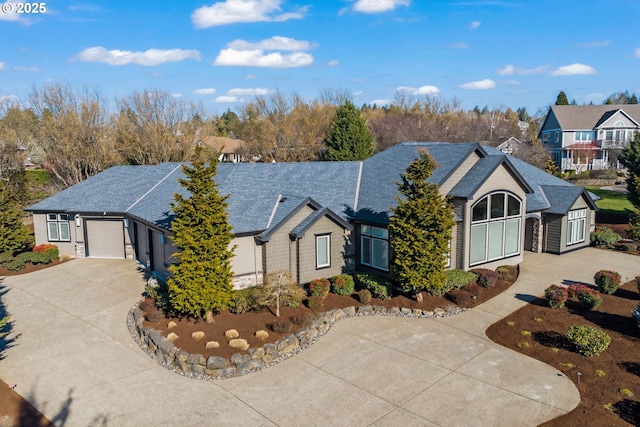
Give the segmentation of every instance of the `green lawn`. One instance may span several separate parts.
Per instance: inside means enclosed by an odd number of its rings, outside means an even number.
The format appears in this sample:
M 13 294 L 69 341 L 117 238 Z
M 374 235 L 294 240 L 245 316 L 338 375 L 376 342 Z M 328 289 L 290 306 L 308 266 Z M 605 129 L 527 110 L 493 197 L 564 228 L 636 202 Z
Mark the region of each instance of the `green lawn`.
M 613 191 L 601 189 L 602 188 L 587 186 L 586 189 L 602 198 L 602 200 L 597 201 L 596 204 L 600 210 L 599 212 L 609 214 L 628 217 L 629 211 L 633 210 L 633 207 L 627 199 L 625 194 Z

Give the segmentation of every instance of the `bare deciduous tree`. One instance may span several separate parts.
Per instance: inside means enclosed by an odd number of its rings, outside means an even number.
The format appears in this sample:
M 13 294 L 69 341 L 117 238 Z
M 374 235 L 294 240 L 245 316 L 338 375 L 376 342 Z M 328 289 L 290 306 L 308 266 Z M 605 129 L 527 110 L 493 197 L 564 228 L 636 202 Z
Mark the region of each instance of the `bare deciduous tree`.
M 253 293 L 253 297 L 258 304 L 265 306 L 276 306 L 276 316 L 280 317 L 280 306 L 284 304 L 291 304 L 294 300 L 299 304 L 306 295 L 305 291 L 295 282 L 290 272 L 285 270 L 281 270 L 268 274 L 263 285 L 256 288 Z

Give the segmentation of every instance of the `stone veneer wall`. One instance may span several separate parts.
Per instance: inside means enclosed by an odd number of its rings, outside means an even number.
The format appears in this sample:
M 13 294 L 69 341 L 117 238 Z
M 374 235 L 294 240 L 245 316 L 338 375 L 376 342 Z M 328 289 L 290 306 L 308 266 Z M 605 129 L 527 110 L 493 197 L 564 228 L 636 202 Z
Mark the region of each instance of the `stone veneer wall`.
M 343 318 L 365 316 L 379 316 L 429 318 L 447 317 L 467 310 L 456 307 L 447 311 L 440 308 L 430 311 L 424 311 L 419 309 L 397 308 L 386 309 L 385 307 L 367 305 L 356 308 L 352 306 L 323 313 L 307 326 L 295 333 L 284 337 L 274 343 L 266 343 L 263 347 L 249 348 L 248 354 L 235 353 L 230 359 L 215 356 L 205 357 L 199 354 L 190 354 L 178 348 L 158 331 L 148 327 L 143 327 L 143 316 L 137 302 L 130 310 L 127 319 L 129 330 L 133 338 L 143 350 L 161 365 L 175 372 L 189 377 L 209 380 L 230 378 L 254 372 L 276 364 L 300 352 L 320 339 L 331 327 L 335 322 Z

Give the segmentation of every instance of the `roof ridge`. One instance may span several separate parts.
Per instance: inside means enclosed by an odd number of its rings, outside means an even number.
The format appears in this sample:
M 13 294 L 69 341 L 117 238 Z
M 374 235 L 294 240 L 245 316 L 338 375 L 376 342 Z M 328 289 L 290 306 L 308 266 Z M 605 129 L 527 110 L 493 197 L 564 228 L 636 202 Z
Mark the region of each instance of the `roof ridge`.
M 179 168 L 183 165 L 180 163 L 160 180 L 141 196 L 130 206 L 124 211 L 126 213 L 131 209 L 151 192 L 156 188 L 163 182 Z

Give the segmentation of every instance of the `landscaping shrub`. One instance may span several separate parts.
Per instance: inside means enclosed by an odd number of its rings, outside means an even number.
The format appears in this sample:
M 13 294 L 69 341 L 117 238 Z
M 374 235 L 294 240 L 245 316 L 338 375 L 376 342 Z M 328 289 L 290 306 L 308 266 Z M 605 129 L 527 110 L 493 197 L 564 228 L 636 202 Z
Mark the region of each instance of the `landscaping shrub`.
M 331 292 L 332 292 L 338 295 L 347 296 L 352 294 L 354 290 L 355 284 L 354 280 L 352 276 L 348 274 L 341 274 L 331 278 Z
M 464 306 L 473 300 L 472 295 L 469 291 L 462 289 L 453 289 L 446 294 L 456 305 Z
M 445 279 L 445 291 L 447 292 L 458 289 L 462 288 L 476 281 L 478 276 L 473 272 L 460 269 L 445 270 L 446 281 Z
M 599 270 L 594 276 L 594 280 L 597 287 L 600 292 L 611 295 L 615 293 L 617 289 L 620 285 L 621 278 L 620 274 L 614 271 L 608 270 Z
M 15 259 L 6 263 L 5 266 L 9 271 L 18 271 L 24 268 L 25 266 L 25 262 L 21 260 L 17 259 Z
M 578 293 L 578 300 L 583 307 L 590 310 L 594 310 L 598 308 L 602 304 L 603 300 L 602 296 L 601 296 L 600 292 L 587 288 L 586 288 Z
M 597 226 L 595 230 L 590 233 L 590 245 L 598 247 L 610 247 L 621 239 L 621 236 L 609 228 L 605 227 Z
M 307 303 L 308 307 L 313 310 L 317 310 L 320 309 L 323 305 L 323 298 L 319 296 L 312 296 L 308 298 Z
M 572 283 L 574 284 L 570 284 L 567 288 L 568 298 L 573 299 L 577 299 L 580 292 L 587 290 L 591 290 L 587 285 L 580 283 Z
M 295 324 L 296 325 L 302 325 L 306 323 L 309 319 L 309 317 L 310 317 L 308 313 L 302 313 L 304 314 L 300 314 L 292 316 L 290 318 L 291 323 Z
M 229 309 L 231 313 L 238 314 L 256 310 L 259 308 L 259 304 L 254 300 L 253 294 L 254 288 L 248 288 L 240 290 L 233 290 L 233 304 Z
M 517 271 L 517 267 L 513 265 L 504 265 L 496 268 L 496 273 L 498 273 L 498 278 L 501 280 L 506 280 L 510 279 L 516 275 Z
M 475 273 L 478 277 L 477 278 L 477 283 L 483 287 L 488 288 L 492 288 L 496 283 L 498 279 L 498 273 L 489 269 L 480 268 L 476 269 L 472 269 L 471 272 Z
M 366 289 L 370 291 L 372 297 L 379 298 L 383 300 L 390 299 L 392 291 L 392 287 L 391 283 L 384 279 L 374 275 L 366 273 L 356 273 L 356 280 L 360 288 Z
M 367 289 L 363 289 L 358 292 L 358 296 L 359 300 L 362 304 L 369 304 L 371 301 L 372 297 L 371 292 Z
M 472 298 L 476 298 L 480 295 L 482 288 L 481 286 L 474 282 L 469 284 L 463 288 L 462 289 L 470 293 Z
M 13 255 L 12 251 L 7 251 L 0 254 L 0 265 L 3 265 L 13 260 Z
M 597 356 L 605 350 L 607 349 L 611 341 L 611 337 L 603 331 L 588 325 L 572 325 L 569 329 L 565 337 L 576 346 L 579 353 L 589 357 L 592 356 Z
M 317 296 L 323 298 L 327 296 L 331 288 L 331 284 L 329 280 L 325 278 L 316 279 L 312 280 L 309 284 L 309 289 L 311 296 Z
M 36 252 L 46 254 L 49 258 L 52 261 L 58 258 L 59 256 L 59 251 L 57 246 L 53 244 L 40 244 L 42 245 L 38 245 L 33 248 L 33 252 Z
M 566 288 L 555 285 L 552 285 L 545 290 L 545 297 L 549 306 L 552 308 L 563 308 L 567 300 L 568 296 Z
M 287 320 L 282 319 L 278 319 L 276 320 L 275 320 L 269 324 L 269 328 L 274 332 L 279 334 L 283 334 L 288 332 L 290 330 L 291 326 L 291 322 Z
M 52 259 L 50 257 L 47 253 L 31 252 L 30 261 L 31 263 L 35 265 L 42 264 L 47 264 L 51 263 Z

